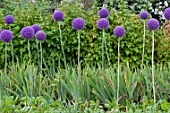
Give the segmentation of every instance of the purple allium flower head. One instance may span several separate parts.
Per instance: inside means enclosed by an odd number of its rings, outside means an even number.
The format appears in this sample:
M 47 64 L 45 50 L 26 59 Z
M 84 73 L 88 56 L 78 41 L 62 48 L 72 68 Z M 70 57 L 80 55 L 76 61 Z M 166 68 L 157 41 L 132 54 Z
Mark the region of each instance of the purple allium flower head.
M 100 18 L 107 18 L 109 14 L 109 12 L 106 8 L 102 8 L 102 9 L 98 11 L 98 16 L 99 14 Z
M 10 24 L 14 23 L 14 17 L 12 15 L 8 15 L 4 18 L 4 22 L 9 25 Z
M 168 9 L 167 7 L 164 11 L 164 17 L 168 20 L 170 20 L 170 6 Z
M 22 38 L 29 39 L 34 37 L 34 29 L 32 27 L 28 26 L 23 28 L 22 28 L 20 32 L 20 33 L 22 37 Z
M 147 19 L 149 14 L 148 13 L 147 11 L 142 11 L 142 13 L 141 11 L 139 15 L 140 17 L 140 18 L 145 20 L 146 19 Z
M 41 31 L 38 31 L 35 35 L 36 39 L 40 41 L 44 40 L 46 37 L 46 36 L 45 32 L 44 32 L 40 30 Z
M 55 10 L 53 16 L 53 18 L 57 21 L 62 21 L 64 17 L 64 13 L 63 12 L 59 10 Z
M 0 39 L 4 42 L 10 42 L 12 40 L 13 36 L 12 32 L 9 30 L 3 30 L 0 34 Z
M 84 20 L 81 18 L 75 18 L 72 22 L 72 28 L 74 28 L 76 30 L 82 30 L 84 28 L 85 24 Z
M 109 26 L 109 22 L 106 18 L 102 18 L 98 20 L 97 25 L 99 29 L 104 30 L 102 29 L 107 29 Z
M 157 20 L 158 19 L 152 18 L 148 20 L 147 24 L 147 28 L 150 30 L 155 30 L 159 28 L 159 21 Z
M 120 37 L 124 36 L 125 32 L 125 29 L 121 26 L 116 26 L 114 30 L 113 31 L 113 32 L 116 37 Z
M 35 33 L 40 30 L 40 26 L 37 24 L 33 24 L 35 25 L 32 25 L 33 30 L 34 28 L 34 33 Z

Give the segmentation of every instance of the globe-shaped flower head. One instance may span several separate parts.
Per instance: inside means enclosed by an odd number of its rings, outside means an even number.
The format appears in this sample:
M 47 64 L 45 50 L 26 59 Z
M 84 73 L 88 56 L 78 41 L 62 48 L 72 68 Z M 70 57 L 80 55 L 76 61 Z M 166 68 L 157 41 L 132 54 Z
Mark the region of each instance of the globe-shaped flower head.
M 125 32 L 125 30 L 122 26 L 118 26 L 114 28 L 116 29 L 113 30 L 113 32 L 116 37 L 120 37 L 124 36 Z
M 40 30 L 41 31 L 38 31 L 35 35 L 36 39 L 40 41 L 43 41 L 46 37 L 46 36 L 45 32 L 44 32 Z
M 14 17 L 12 15 L 8 15 L 4 18 L 4 22 L 9 25 L 10 24 L 14 23 Z
M 81 18 L 75 18 L 72 22 L 72 27 L 76 30 L 81 30 L 85 27 L 85 23 L 83 19 Z
M 109 22 L 106 18 L 102 18 L 98 20 L 97 25 L 99 29 L 104 30 L 102 29 L 107 29 L 109 26 Z
M 142 11 L 142 13 L 141 11 L 139 15 L 140 17 L 140 18 L 145 20 L 146 19 L 147 19 L 149 14 L 148 13 L 147 11 Z
M 40 26 L 37 24 L 33 24 L 35 25 L 32 25 L 33 30 L 34 28 L 34 33 L 35 33 L 40 30 Z
M 148 20 L 147 24 L 147 28 L 150 30 L 155 30 L 159 28 L 159 21 L 157 20 L 158 19 L 152 18 Z
M 164 11 L 164 17 L 168 20 L 170 20 L 170 6 L 168 9 L 167 7 Z
M 109 14 L 109 11 L 105 8 L 101 8 L 103 9 L 99 10 L 98 14 L 100 17 L 101 18 L 107 18 Z
M 64 17 L 64 13 L 63 12 L 59 10 L 55 10 L 53 16 L 53 18 L 57 21 L 62 21 Z
M 9 30 L 3 30 L 0 34 L 0 39 L 4 42 L 10 42 L 12 40 L 13 36 L 12 32 Z
M 28 26 L 23 28 L 22 28 L 20 32 L 20 33 L 22 37 L 22 38 L 27 39 L 33 38 L 34 36 L 34 29 L 32 27 Z

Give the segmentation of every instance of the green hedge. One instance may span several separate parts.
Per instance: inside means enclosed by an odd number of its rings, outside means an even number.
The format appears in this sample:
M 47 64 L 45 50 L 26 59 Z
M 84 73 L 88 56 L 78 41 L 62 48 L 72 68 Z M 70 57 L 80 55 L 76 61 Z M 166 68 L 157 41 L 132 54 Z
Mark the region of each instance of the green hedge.
M 14 37 L 13 41 L 14 43 L 14 50 L 15 56 L 22 60 L 28 59 L 27 45 L 27 41 L 21 38 L 20 34 L 20 30 L 25 26 L 30 26 L 36 23 L 40 25 L 41 29 L 47 33 L 47 37 L 43 43 L 43 53 L 45 61 L 50 65 L 53 58 L 57 62 L 59 62 L 63 65 L 63 59 L 61 49 L 59 33 L 58 24 L 57 22 L 53 20 L 52 15 L 53 14 L 52 7 L 49 2 L 37 2 L 35 3 L 21 3 L 14 2 L 10 4 L 6 4 L 7 7 L 0 9 L 0 28 L 5 29 L 9 28 L 4 22 L 4 18 L 6 14 L 11 14 L 15 17 L 15 22 L 9 27 L 13 31 Z M 81 31 L 81 55 L 82 65 L 87 65 L 101 64 L 102 50 L 102 31 L 97 28 L 96 23 L 99 18 L 97 13 L 100 8 L 94 6 L 91 10 L 86 11 L 78 4 L 72 4 L 65 3 L 61 4 L 59 9 L 63 11 L 65 15 L 65 17 L 61 27 L 62 31 L 64 46 L 64 50 L 66 54 L 66 58 L 68 63 L 77 62 L 77 32 L 71 28 L 71 24 L 72 20 L 77 17 L 83 17 L 86 23 L 85 29 Z M 117 38 L 113 36 L 113 29 L 118 25 L 123 25 L 126 31 L 126 35 L 121 39 L 120 53 L 121 51 L 121 62 L 124 63 L 129 62 L 133 68 L 141 64 L 142 54 L 143 30 L 143 21 L 139 19 L 138 15 L 133 13 L 127 9 L 127 4 L 122 4 L 119 6 L 120 10 L 118 11 L 113 8 L 108 7 L 110 14 L 108 18 L 110 22 L 110 26 L 106 31 L 105 29 L 108 54 L 109 55 L 105 54 L 106 62 L 112 66 L 117 64 Z M 151 63 L 151 32 L 148 30 L 146 30 L 146 36 L 145 59 L 145 63 Z M 36 43 L 35 38 L 31 40 L 31 52 L 33 61 L 36 63 L 37 59 L 37 54 Z M 0 60 L 0 68 L 4 67 L 4 53 L 3 55 L 4 47 L 4 43 L 0 41 L 0 49 L 1 53 Z M 155 51 L 155 62 L 166 61 L 170 60 L 165 58 L 167 57 L 162 57 L 161 51 Z M 163 38 L 162 30 L 156 30 L 155 33 L 155 44 L 159 46 L 159 39 Z M 8 59 L 10 60 L 11 56 L 10 45 L 9 43 Z M 12 9 L 8 10 L 9 6 Z M 58 63 L 55 65 L 59 65 Z

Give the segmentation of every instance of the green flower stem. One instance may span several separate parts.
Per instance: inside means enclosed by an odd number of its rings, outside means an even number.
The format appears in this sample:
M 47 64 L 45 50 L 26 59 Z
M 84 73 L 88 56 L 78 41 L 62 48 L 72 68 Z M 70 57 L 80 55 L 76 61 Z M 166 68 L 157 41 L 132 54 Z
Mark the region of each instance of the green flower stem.
M 40 65 L 39 52 L 39 45 L 38 47 L 39 43 L 40 42 L 36 41 L 37 43 L 37 54 L 38 60 L 39 72 L 41 70 Z
M 42 62 L 43 58 L 42 45 L 42 41 L 40 41 L 40 67 L 39 65 L 40 70 L 40 85 L 41 83 L 42 81 L 41 82 L 43 73 Z M 40 86 L 39 89 L 39 95 L 41 95 L 41 91 L 40 93 L 41 89 L 41 85 Z M 38 40 L 37 43 L 38 45 Z M 38 56 L 39 56 L 39 55 L 38 54 Z
M 11 71 L 13 75 L 15 67 L 14 64 L 14 54 L 13 45 L 13 41 L 11 39 L 11 49 L 12 61 L 12 66 Z M 9 30 L 11 30 L 10 25 L 9 26 Z
M 41 59 L 40 64 L 40 72 L 42 76 L 42 69 L 43 71 L 42 66 L 42 57 L 43 59 L 42 50 L 42 41 L 40 41 L 40 57 L 41 55 L 40 61 Z
M 156 112 L 156 97 L 155 86 L 154 73 L 154 31 L 152 31 L 152 83 L 153 87 L 154 101 L 154 109 Z
M 60 26 L 60 21 L 59 23 L 59 27 L 60 35 L 60 39 L 62 52 L 64 59 L 64 63 L 66 71 L 67 69 L 66 60 L 66 58 L 63 46 L 62 35 L 61 27 Z M 67 70 L 66 72 L 67 75 Z
M 11 48 L 12 60 L 12 75 L 13 73 L 15 68 L 14 65 L 14 56 L 13 47 L 13 43 L 11 39 Z
M 7 75 L 7 43 L 5 43 L 5 72 Z
M 119 95 L 119 89 L 120 83 L 119 79 L 120 73 L 120 37 L 118 37 L 118 70 L 117 83 L 117 105 L 118 107 Z
M 105 33 L 103 28 L 103 32 L 102 43 L 102 70 L 104 70 L 104 50 L 105 38 Z
M 81 71 L 80 67 L 81 69 L 80 60 L 80 33 L 78 29 L 78 38 L 77 36 L 78 40 L 78 65 L 77 69 L 78 73 L 78 77 L 77 82 L 78 80 L 77 84 L 78 82 L 78 92 L 76 93 L 75 102 L 75 109 L 78 109 L 78 104 L 80 93 L 80 79 L 81 75 Z
M 29 38 L 28 40 L 28 48 L 29 60 L 30 65 L 31 63 L 31 56 L 30 47 Z
M 106 38 L 105 39 L 105 45 L 106 53 L 109 65 L 110 67 L 111 65 L 110 60 L 107 47 Z
M 143 43 L 143 47 L 142 60 L 142 67 L 144 63 L 144 54 L 145 42 L 145 19 L 144 22 L 144 30 Z
M 78 97 L 80 92 L 79 90 L 81 89 L 79 89 L 80 85 L 80 82 L 81 70 L 80 57 L 80 32 L 78 30 Z

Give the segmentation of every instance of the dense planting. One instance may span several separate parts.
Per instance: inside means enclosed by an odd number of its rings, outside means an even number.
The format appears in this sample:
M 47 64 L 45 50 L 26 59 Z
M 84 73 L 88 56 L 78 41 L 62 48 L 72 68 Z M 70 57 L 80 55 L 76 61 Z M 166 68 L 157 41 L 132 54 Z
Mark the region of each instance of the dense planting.
M 62 69 L 51 66 L 49 69 L 47 66 L 44 72 L 46 73 L 42 76 L 38 71 L 38 67 L 33 65 L 28 65 L 26 62 L 21 64 L 17 64 L 16 71 L 13 76 L 8 76 L 2 71 L 0 71 L 1 77 L 1 95 L 3 104 L 0 105 L 4 109 L 8 109 L 8 100 L 5 104 L 5 95 L 9 96 L 13 95 L 14 101 L 16 98 L 16 102 L 9 104 L 15 104 L 17 108 L 22 110 L 20 105 L 28 101 L 26 98 L 29 98 L 30 101 L 26 104 L 22 105 L 24 110 L 25 106 L 35 106 L 37 110 L 36 106 L 40 105 L 41 102 L 36 104 L 34 103 L 28 103 L 35 97 L 38 101 L 41 96 L 46 100 L 43 106 L 49 106 L 53 108 L 51 109 L 64 109 L 63 106 L 71 107 L 74 111 L 76 106 L 75 100 L 77 95 L 79 96 L 79 101 L 77 106 L 81 105 L 89 105 L 84 108 L 88 108 L 96 105 L 96 109 L 104 109 L 108 111 L 115 110 L 117 109 L 116 105 L 117 75 L 117 68 L 112 67 L 103 72 L 101 68 L 97 69 L 93 67 L 85 67 L 82 71 L 80 78 L 78 80 L 77 69 L 73 67 L 68 68 L 68 76 L 66 76 L 66 71 Z M 128 64 L 120 69 L 120 83 L 119 102 L 120 106 L 118 108 L 121 110 L 125 110 L 132 109 L 132 111 L 139 109 L 143 111 L 152 111 L 154 103 L 153 99 L 152 86 L 151 71 L 151 67 L 147 66 L 134 72 L 131 71 Z M 169 109 L 169 95 L 170 93 L 169 86 L 170 76 L 169 78 L 170 65 L 167 67 L 163 67 L 163 65 L 157 65 L 155 71 L 156 94 L 157 100 L 157 110 L 159 110 L 167 112 Z M 79 94 L 78 93 L 78 88 L 80 88 Z M 28 107 L 28 111 L 32 109 Z M 58 103 L 57 105 L 53 103 Z M 46 101 L 49 103 L 48 105 Z M 49 111 L 49 107 L 47 108 Z M 80 107 L 76 108 L 79 109 Z
M 94 8 L 91 10 L 85 12 L 81 7 L 76 6 L 73 4 L 64 4 L 66 5 L 61 5 L 60 10 L 62 10 L 65 15 L 64 20 L 60 24 L 62 31 L 63 44 L 66 58 L 67 58 L 67 63 L 73 63 L 77 61 L 77 41 L 76 30 L 72 30 L 71 24 L 72 20 L 77 17 L 80 17 L 84 19 L 86 24 L 85 28 L 81 31 L 82 35 L 81 40 L 81 53 L 80 58 L 82 63 L 80 64 L 85 65 L 87 64 L 92 65 L 101 64 L 102 62 L 100 59 L 102 58 L 101 54 L 102 46 L 102 30 L 98 29 L 96 24 L 99 19 L 98 15 L 98 8 Z M 64 60 L 62 56 L 60 38 L 60 33 L 58 25 L 59 23 L 54 21 L 52 17 L 53 13 L 47 13 L 45 9 L 48 5 L 43 9 L 38 7 L 42 7 L 38 3 L 34 5 L 32 4 L 24 4 L 23 2 L 22 7 L 17 6 L 13 12 L 8 12 L 4 9 L 1 9 L 1 17 L 5 17 L 6 13 L 11 13 L 15 18 L 14 24 L 10 25 L 14 36 L 13 44 L 14 46 L 14 53 L 16 58 L 17 56 L 20 60 L 23 59 L 28 59 L 27 48 L 27 44 L 26 40 L 21 39 L 20 33 L 19 33 L 22 28 L 26 26 L 31 26 L 34 24 L 38 24 L 44 32 L 46 32 L 48 38 L 43 42 L 44 49 L 43 50 L 44 55 L 44 59 L 50 66 L 51 59 L 55 56 L 55 62 L 61 61 L 60 66 L 64 66 Z M 117 38 L 113 34 L 113 30 L 117 25 L 121 25 L 125 27 L 126 33 L 126 38 L 122 38 L 120 48 L 122 56 L 121 59 L 122 63 L 129 62 L 132 67 L 136 67 L 141 64 L 142 54 L 142 45 L 143 37 L 142 39 L 143 31 L 143 23 L 139 16 L 131 13 L 131 11 L 125 8 L 120 11 L 117 11 L 113 9 L 110 10 L 110 15 L 108 18 L 110 24 L 109 28 L 105 31 L 106 44 L 107 50 L 104 54 L 107 59 L 105 61 L 107 65 L 115 65 L 117 60 Z M 160 29 L 155 32 L 155 44 L 157 45 L 155 51 L 155 61 L 157 62 L 164 61 L 169 62 L 169 57 L 164 53 L 164 49 L 160 49 L 160 46 L 164 46 L 159 44 L 162 39 L 164 39 L 162 30 Z M 150 45 L 151 38 L 151 34 L 146 28 L 145 59 L 145 63 L 151 63 L 151 43 Z M 36 41 L 33 39 L 30 40 L 31 46 L 31 50 L 32 54 L 33 54 L 37 54 L 37 50 Z M 4 18 L 0 18 L 0 23 L 1 29 L 8 29 L 8 26 L 4 22 Z M 4 62 L 4 57 L 2 54 L 1 59 L 1 68 L 3 68 Z M 0 43 L 0 50 L 3 51 L 4 43 Z M 35 55 L 32 58 L 35 64 L 36 62 L 37 56 Z M 31 6 L 33 8 L 27 8 Z M 60 65 L 57 62 L 56 65 Z M 10 59 L 10 56 L 7 57 Z M 73 7 L 77 7 L 76 9 Z M 19 15 L 22 13 L 23 15 Z M 73 10 L 66 10 L 71 9 Z M 20 11 L 20 13 L 17 12 Z M 11 51 L 11 49 L 8 50 Z
M 16 6 L 14 10 L 9 12 L 4 8 L 0 10 L 0 15 L 4 17 L 0 20 L 0 40 L 0 49 L 2 53 L 0 61 L 1 66 L 0 75 L 0 112 L 34 112 L 38 111 L 63 112 L 103 112 L 107 111 L 114 112 L 162 112 L 160 111 L 169 112 L 169 98 L 170 92 L 169 87 L 170 76 L 169 78 L 170 66 L 168 56 L 158 48 L 161 43 L 161 38 L 167 37 L 163 33 L 159 20 L 152 18 L 147 11 L 143 11 L 139 14 L 134 14 L 126 8 L 126 4 L 120 6 L 120 11 L 109 7 L 100 8 L 94 7 L 86 12 L 81 4 L 63 3 L 52 12 L 41 12 L 49 8 L 48 2 L 28 2 Z M 164 11 L 164 17 L 169 22 L 170 11 L 168 7 Z M 44 7 L 40 8 L 41 4 Z M 73 9 L 68 11 L 68 8 Z M 69 108 L 64 110 L 64 107 Z M 22 13 L 17 13 L 19 11 Z

